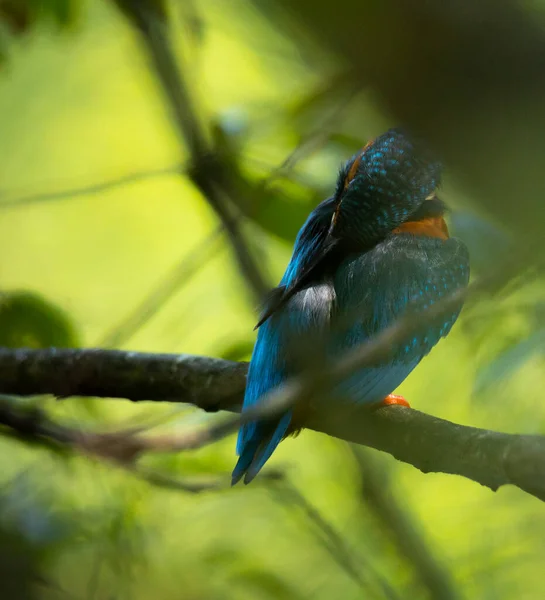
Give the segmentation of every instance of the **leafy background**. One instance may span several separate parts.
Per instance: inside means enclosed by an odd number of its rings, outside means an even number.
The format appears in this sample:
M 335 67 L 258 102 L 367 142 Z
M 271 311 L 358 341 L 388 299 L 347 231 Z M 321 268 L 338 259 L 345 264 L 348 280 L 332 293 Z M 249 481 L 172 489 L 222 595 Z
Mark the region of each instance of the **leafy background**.
M 540 502 L 516 489 L 502 489 L 496 494 L 460 477 L 423 473 L 372 451 L 363 454 L 364 470 L 347 444 L 309 431 L 282 444 L 269 464 L 286 475 L 280 482 L 265 477 L 251 486 L 193 493 L 155 487 L 113 467 L 82 457 L 50 452 L 4 437 L 0 438 L 1 577 L 11 598 L 74 598 L 429 598 L 430 593 L 404 547 L 378 516 L 365 492 L 366 478 L 377 472 L 385 493 L 406 518 L 442 571 L 453 598 L 541 598 L 545 592 L 541 569 L 544 550 L 545 512 Z M 251 351 L 256 310 L 210 208 L 179 168 L 189 156 L 181 154 L 161 97 L 134 33 L 111 1 L 0 2 L 3 56 L 0 101 L 0 344 L 11 346 L 110 346 L 145 351 L 179 352 L 247 359 Z M 338 165 L 369 139 L 393 124 L 369 90 L 353 90 L 337 60 L 316 44 L 302 47 L 281 14 L 262 12 L 247 0 L 198 0 L 173 5 L 172 18 L 182 68 L 198 100 L 201 118 L 257 192 L 243 224 L 270 284 L 280 279 L 296 233 L 309 210 L 332 191 Z M 468 308 L 453 331 L 400 388 L 415 408 L 453 421 L 509 432 L 545 433 L 542 311 L 545 288 L 534 278 Z M 28 399 L 68 422 L 101 429 L 152 422 L 163 428 L 184 430 L 207 417 L 189 408 L 73 398 L 61 401 L 45 397 Z M 442 195 L 453 209 L 449 225 L 470 247 L 475 274 L 486 272 L 509 248 L 508 234 L 473 208 L 471 194 L 449 176 Z M 151 468 L 175 475 L 223 479 L 235 463 L 233 437 L 200 451 L 148 459 Z M 290 165 L 281 166 L 297 147 Z

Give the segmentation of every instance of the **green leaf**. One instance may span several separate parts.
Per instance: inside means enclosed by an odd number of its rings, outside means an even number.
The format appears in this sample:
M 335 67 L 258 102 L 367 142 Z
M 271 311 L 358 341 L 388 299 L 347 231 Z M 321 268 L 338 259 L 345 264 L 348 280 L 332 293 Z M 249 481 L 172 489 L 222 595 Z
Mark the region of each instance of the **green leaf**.
M 25 290 L 0 294 L 0 346 L 16 348 L 21 347 L 33 348 L 60 347 L 75 347 L 79 345 L 75 329 L 68 315 L 62 310 L 37 294 Z
M 219 354 L 220 358 L 227 360 L 236 361 L 249 360 L 254 346 L 254 341 L 250 339 L 244 339 L 242 340 L 237 340 L 223 349 Z
M 82 3 L 81 0 L 31 0 L 33 4 L 37 6 L 38 10 L 46 16 L 51 18 L 59 27 L 66 27 L 72 25 L 76 20 Z
M 82 0 L 3 0 L 0 4 L 0 21 L 8 26 L 9 29 L 15 34 L 22 34 L 27 33 L 39 20 L 49 20 L 61 27 L 67 27 L 74 24 L 80 12 L 82 4 Z

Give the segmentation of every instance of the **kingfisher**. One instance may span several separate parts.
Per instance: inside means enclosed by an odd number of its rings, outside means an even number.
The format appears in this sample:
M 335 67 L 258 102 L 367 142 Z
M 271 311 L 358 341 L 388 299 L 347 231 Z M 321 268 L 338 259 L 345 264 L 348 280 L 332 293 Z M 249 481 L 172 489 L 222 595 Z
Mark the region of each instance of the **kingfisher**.
M 319 340 L 326 358 L 333 359 L 379 334 L 410 310 L 425 309 L 445 296 L 467 286 L 469 278 L 469 258 L 467 249 L 459 239 L 451 238 L 444 218 L 447 207 L 437 196 L 442 167 L 421 142 L 397 127 L 388 131 L 370 142 L 340 169 L 335 192 L 312 212 L 297 235 L 292 256 L 280 284 L 270 294 L 257 325 L 259 329 L 248 372 L 243 411 L 259 403 L 267 393 L 301 371 L 301 351 L 304 339 Z M 327 398 L 327 410 L 334 410 L 337 401 L 377 406 L 395 404 L 409 406 L 405 398 L 392 394 L 440 339 L 449 333 L 462 308 L 462 300 L 445 318 L 426 323 L 413 338 L 393 349 L 388 359 L 362 368 L 336 385 Z M 296 405 L 277 417 L 242 424 L 238 433 L 237 448 L 238 461 L 231 476 L 233 485 L 243 478 L 247 484 L 257 475 L 282 439 L 304 427 L 304 410 Z

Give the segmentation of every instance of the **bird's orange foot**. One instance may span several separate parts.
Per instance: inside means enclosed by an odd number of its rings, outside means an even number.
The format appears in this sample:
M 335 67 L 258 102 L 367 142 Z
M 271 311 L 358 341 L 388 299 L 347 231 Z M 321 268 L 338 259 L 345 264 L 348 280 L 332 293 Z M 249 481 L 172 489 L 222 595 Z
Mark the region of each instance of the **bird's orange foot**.
M 398 405 L 410 408 L 410 404 L 403 396 L 391 394 L 384 398 L 381 402 L 377 403 L 377 408 L 384 407 L 382 406 Z

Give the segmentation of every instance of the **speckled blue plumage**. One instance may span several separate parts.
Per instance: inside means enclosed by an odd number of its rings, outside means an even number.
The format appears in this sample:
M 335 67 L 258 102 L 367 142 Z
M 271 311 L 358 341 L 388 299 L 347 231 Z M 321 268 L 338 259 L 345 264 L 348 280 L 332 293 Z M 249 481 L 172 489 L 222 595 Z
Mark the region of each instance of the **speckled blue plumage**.
M 411 305 L 412 310 L 424 309 L 456 289 L 466 286 L 469 278 L 469 259 L 464 245 L 457 239 L 442 240 L 409 234 L 396 234 L 389 236 L 380 244 L 368 252 L 347 258 L 335 273 L 334 283 L 336 294 L 336 318 L 355 317 L 356 322 L 332 336 L 337 354 L 363 342 L 394 323 Z M 461 305 L 441 322 L 427 326 L 405 344 L 398 348 L 393 359 L 387 364 L 365 369 L 356 373 L 339 387 L 339 391 L 352 400 L 360 402 L 378 402 L 396 389 L 438 341 L 449 333 L 461 309 Z
M 429 194 L 433 193 L 440 183 L 441 175 L 441 164 L 429 156 L 429 152 L 398 129 L 392 129 L 379 137 L 359 155 L 354 156 L 341 171 L 338 181 L 336 194 L 338 198 L 342 193 L 342 209 L 339 213 L 337 228 L 342 236 L 360 240 L 366 239 L 370 243 L 376 242 L 393 229 L 397 224 L 406 220 Z M 351 165 L 358 160 L 356 175 L 346 190 L 342 189 Z
M 310 215 L 296 239 L 293 255 L 280 284 L 273 292 L 266 308 L 266 318 L 259 330 L 249 369 L 243 410 L 261 400 L 264 395 L 298 372 L 298 364 L 290 351 L 310 334 L 323 342 L 325 354 L 334 357 L 375 335 L 391 324 L 410 307 L 423 309 L 455 289 L 468 284 L 469 264 L 466 248 L 456 239 L 445 240 L 408 233 L 392 233 L 394 229 L 409 219 L 424 217 L 431 211 L 444 211 L 442 203 L 424 202 L 440 182 L 440 167 L 398 130 L 391 130 L 379 138 L 361 154 L 353 157 L 341 171 L 335 196 L 321 203 Z M 449 333 L 462 305 L 442 322 L 428 325 L 406 344 L 396 349 L 393 359 L 360 370 L 338 385 L 330 398 L 361 403 L 377 402 L 393 392 L 440 339 Z M 239 459 L 233 473 L 233 484 L 244 476 L 246 484 L 255 477 L 287 432 L 293 417 L 291 409 L 278 419 L 247 424 L 241 427 L 237 444 Z

